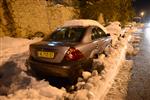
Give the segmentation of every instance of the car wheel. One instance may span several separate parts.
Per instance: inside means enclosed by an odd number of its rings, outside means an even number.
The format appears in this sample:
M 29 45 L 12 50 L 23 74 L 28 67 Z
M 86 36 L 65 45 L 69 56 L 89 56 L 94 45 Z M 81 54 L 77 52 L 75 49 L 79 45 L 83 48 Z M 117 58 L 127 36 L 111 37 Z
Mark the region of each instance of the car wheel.
M 36 77 L 37 76 L 36 73 L 30 66 L 27 62 L 26 60 L 25 66 L 27 67 L 27 71 L 26 72 L 29 76 L 33 76 Z
M 98 59 L 101 54 L 107 55 L 105 53 L 105 49 L 103 52 L 96 53 L 93 57 L 94 58 L 90 58 L 92 59 L 92 63 L 90 71 L 91 73 L 93 70 L 97 70 L 98 73 L 102 73 L 101 72 L 104 68 L 103 64 L 98 60 L 100 59 Z
M 29 65 L 28 70 L 29 71 L 27 71 L 29 75 L 34 77 L 38 77 L 38 73 L 37 75 L 38 72 L 34 70 L 36 69 L 32 69 Z
M 30 76 L 32 76 L 38 79 L 42 79 L 40 78 L 45 77 L 41 74 L 39 74 L 41 73 L 37 70 L 33 68 L 28 64 L 26 64 L 27 69 L 26 73 Z
M 69 83 L 72 84 L 76 84 L 77 82 L 78 77 L 80 77 L 83 70 L 81 69 L 78 70 L 74 72 L 76 73 L 72 73 L 72 74 L 69 78 Z

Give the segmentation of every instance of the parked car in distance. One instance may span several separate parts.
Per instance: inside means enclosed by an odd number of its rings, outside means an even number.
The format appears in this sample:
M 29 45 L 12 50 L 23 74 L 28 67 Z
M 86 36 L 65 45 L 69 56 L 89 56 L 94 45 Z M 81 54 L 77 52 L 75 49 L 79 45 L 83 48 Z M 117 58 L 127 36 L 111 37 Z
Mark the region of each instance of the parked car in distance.
M 111 38 L 110 36 L 102 25 L 100 25 L 97 21 L 91 20 L 85 20 L 81 19 L 79 20 L 73 20 L 66 22 L 63 26 L 58 28 L 40 42 L 36 43 L 30 45 L 30 55 L 28 60 L 27 61 L 31 69 L 37 73 L 48 76 L 63 77 L 73 79 L 80 75 L 82 70 L 90 70 L 92 66 L 92 62 L 94 58 L 95 58 L 104 51 L 105 48 L 111 44 Z

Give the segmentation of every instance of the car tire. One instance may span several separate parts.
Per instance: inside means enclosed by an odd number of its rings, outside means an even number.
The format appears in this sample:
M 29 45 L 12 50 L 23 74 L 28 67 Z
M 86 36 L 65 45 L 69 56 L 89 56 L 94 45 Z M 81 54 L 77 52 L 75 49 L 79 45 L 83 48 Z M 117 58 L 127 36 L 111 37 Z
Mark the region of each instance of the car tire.
M 103 54 L 107 56 L 107 54 L 105 54 L 105 50 L 102 52 L 100 52 L 94 55 L 97 55 L 95 56 L 92 58 L 91 57 L 92 61 L 92 65 L 90 73 L 91 72 L 94 70 L 97 70 L 98 73 L 101 73 L 102 70 L 104 70 L 104 65 L 101 63 L 100 63 L 99 59 L 98 59 L 101 54 Z M 107 47 L 109 47 L 108 45 Z
M 76 73 L 74 73 L 68 78 L 69 82 L 69 84 L 71 84 L 72 85 L 77 83 L 78 76 L 79 78 L 80 76 L 79 71 L 76 71 Z
M 35 71 L 31 68 L 27 61 L 26 60 L 25 66 L 27 67 L 27 71 L 26 72 L 29 76 L 33 76 L 36 77 L 37 76 Z
M 27 69 L 26 73 L 30 76 L 32 76 L 36 78 L 37 79 L 42 79 L 40 78 L 45 77 L 41 74 L 39 74 L 41 73 L 37 70 L 33 68 L 28 64 L 26 64 Z

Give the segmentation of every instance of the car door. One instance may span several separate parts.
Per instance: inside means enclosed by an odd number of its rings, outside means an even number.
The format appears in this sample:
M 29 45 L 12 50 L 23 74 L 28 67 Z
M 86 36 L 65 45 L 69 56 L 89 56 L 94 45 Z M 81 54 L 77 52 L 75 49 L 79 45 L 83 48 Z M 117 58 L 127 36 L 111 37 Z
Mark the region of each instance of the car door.
M 80 47 L 78 47 L 79 50 L 83 52 L 86 56 L 86 57 L 91 58 L 93 58 L 93 55 L 94 57 L 96 53 L 97 55 L 100 51 L 98 50 L 102 50 L 101 49 L 99 45 L 100 45 L 99 39 L 100 41 L 100 34 L 98 32 L 96 27 L 94 26 L 90 26 L 92 27 L 89 27 L 88 31 L 85 37 L 82 42 L 83 42 L 83 45 L 80 45 Z
M 91 38 L 93 42 L 93 45 L 95 45 L 95 49 L 99 51 L 97 52 L 103 52 L 103 51 L 110 41 L 111 40 L 107 34 L 100 28 L 98 27 L 94 27 L 92 30 L 91 34 Z

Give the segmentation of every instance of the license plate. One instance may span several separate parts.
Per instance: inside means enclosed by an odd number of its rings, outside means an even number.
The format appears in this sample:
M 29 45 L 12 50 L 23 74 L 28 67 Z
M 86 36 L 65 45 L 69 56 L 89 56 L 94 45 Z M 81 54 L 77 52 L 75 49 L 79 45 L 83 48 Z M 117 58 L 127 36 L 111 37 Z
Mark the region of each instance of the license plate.
M 50 58 L 54 58 L 54 52 L 49 52 L 41 51 L 36 52 L 38 53 L 38 57 Z

